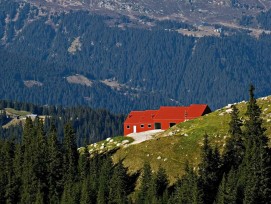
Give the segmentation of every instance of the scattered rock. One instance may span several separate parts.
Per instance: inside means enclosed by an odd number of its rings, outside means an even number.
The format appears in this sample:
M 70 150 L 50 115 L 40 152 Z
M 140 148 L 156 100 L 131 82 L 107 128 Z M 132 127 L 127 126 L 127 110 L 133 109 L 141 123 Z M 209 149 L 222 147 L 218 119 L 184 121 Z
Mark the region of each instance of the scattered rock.
M 36 86 L 41 87 L 39 86 L 44 86 L 42 85 L 44 84 L 38 81 L 32 80 L 27 80 L 23 81 L 25 86 L 29 88 Z
M 232 109 L 228 109 L 224 112 L 229 113 L 230 113 L 234 110 Z
M 147 154 L 147 157 L 149 157 L 149 154 Z
M 161 158 L 161 156 L 158 156 L 157 159 L 160 160 Z
M 124 140 L 123 139 L 122 144 L 126 144 L 129 143 L 129 140 Z
M 92 81 L 87 78 L 86 77 L 82 75 L 77 74 L 75 75 L 69 76 L 65 79 L 69 82 L 67 83 L 75 84 L 84 85 L 90 87 L 92 86 Z
M 110 137 L 106 139 L 106 141 L 110 141 L 112 139 Z
M 165 158 L 164 161 L 167 161 L 167 158 Z
M 225 108 L 227 109 L 232 107 L 232 104 L 228 104 Z

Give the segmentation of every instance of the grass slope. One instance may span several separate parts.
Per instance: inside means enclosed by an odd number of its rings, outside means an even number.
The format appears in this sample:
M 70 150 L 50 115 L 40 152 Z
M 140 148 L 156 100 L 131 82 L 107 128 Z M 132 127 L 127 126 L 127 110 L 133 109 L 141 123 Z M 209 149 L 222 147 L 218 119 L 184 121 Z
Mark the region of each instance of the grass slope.
M 229 104 L 228 106 L 196 119 L 180 123 L 159 135 L 157 135 L 155 139 L 143 142 L 139 144 L 121 147 L 113 156 L 113 160 L 116 162 L 123 159 L 123 164 L 129 168 L 130 172 L 134 172 L 141 169 L 145 161 L 147 161 L 151 164 L 153 171 L 156 171 L 160 165 L 165 168 L 169 176 L 170 181 L 173 182 L 184 173 L 184 165 L 187 160 L 195 169 L 200 162 L 201 147 L 203 144 L 203 137 L 206 132 L 209 135 L 210 141 L 213 146 L 217 145 L 222 152 L 226 139 L 229 137 L 228 132 L 230 117 L 231 107 Z M 267 129 L 266 133 L 270 139 L 271 137 L 271 96 L 258 99 L 258 104 L 262 110 L 262 117 L 264 120 L 264 125 Z M 240 103 L 236 104 L 240 112 L 240 116 L 243 121 L 245 119 L 246 105 L 245 101 Z

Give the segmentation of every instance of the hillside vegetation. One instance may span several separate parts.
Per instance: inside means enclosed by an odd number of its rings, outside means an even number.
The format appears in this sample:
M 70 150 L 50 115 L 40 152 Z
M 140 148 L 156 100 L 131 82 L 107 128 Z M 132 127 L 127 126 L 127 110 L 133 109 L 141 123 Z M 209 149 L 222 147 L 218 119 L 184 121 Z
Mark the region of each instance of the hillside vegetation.
M 157 135 L 155 139 L 143 142 L 139 144 L 121 147 L 113 156 L 113 160 L 116 162 L 123 160 L 123 164 L 128 168 L 130 172 L 135 172 L 141 169 L 145 162 L 149 162 L 154 171 L 157 171 L 158 167 L 161 166 L 165 169 L 169 176 L 170 181 L 173 182 L 184 173 L 185 162 L 187 161 L 196 168 L 200 161 L 200 156 L 201 146 L 203 145 L 204 133 L 208 134 L 212 146 L 218 146 L 221 152 L 223 151 L 223 147 L 227 138 L 229 137 L 229 133 L 228 133 L 231 108 L 231 103 L 229 105 L 199 118 L 181 123 L 173 127 L 161 134 Z M 258 99 L 257 103 L 262 109 L 262 116 L 264 120 L 264 125 L 267 129 L 266 133 L 270 139 L 271 137 L 271 96 Z M 242 102 L 235 105 L 240 111 L 240 116 L 243 120 L 245 119 L 246 103 Z M 105 142 L 103 142 L 98 143 L 97 149 Z M 93 145 L 89 148 L 93 149 Z

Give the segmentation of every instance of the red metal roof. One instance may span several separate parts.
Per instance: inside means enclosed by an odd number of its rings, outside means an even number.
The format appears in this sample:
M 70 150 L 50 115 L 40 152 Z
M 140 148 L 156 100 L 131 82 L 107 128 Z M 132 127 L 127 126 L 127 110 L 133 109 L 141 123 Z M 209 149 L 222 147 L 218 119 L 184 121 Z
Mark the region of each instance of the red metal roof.
M 128 116 L 125 122 L 126 123 L 141 123 L 145 122 L 146 123 L 155 121 L 160 120 L 181 120 L 190 119 L 201 116 L 204 112 L 208 106 L 205 104 L 193 104 L 187 107 L 183 106 L 161 106 L 159 110 L 155 110 L 137 111 L 132 111 Z
M 151 122 L 149 123 L 153 122 L 153 118 L 154 118 L 158 110 L 148 110 L 144 111 L 132 111 L 128 116 L 125 122 L 126 123 L 141 123 L 145 122 L 146 123 Z
M 202 115 L 203 115 L 204 112 L 208 106 L 209 105 L 203 104 L 193 104 L 188 107 L 188 112 L 187 117 L 189 120 L 190 116 L 192 118 L 198 117 Z

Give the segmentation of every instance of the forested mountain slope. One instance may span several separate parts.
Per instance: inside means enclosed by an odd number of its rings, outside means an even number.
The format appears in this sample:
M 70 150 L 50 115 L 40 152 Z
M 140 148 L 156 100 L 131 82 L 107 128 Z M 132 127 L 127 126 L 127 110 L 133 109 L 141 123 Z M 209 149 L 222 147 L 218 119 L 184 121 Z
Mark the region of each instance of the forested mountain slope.
M 243 100 L 247 85 L 252 82 L 258 87 L 258 96 L 270 94 L 269 80 L 271 76 L 270 67 L 271 61 L 269 55 L 271 51 L 270 35 L 262 35 L 258 38 L 251 37 L 242 31 L 221 33 L 221 37 L 208 37 L 198 38 L 183 36 L 176 32 L 171 32 L 165 29 L 185 27 L 189 25 L 173 23 L 169 21 L 162 22 L 157 26 L 149 30 L 144 29 L 109 27 L 106 22 L 112 21 L 112 17 L 94 15 L 85 11 L 75 11 L 59 13 L 52 13 L 46 10 L 32 6 L 27 3 L 15 3 L 11 1 L 0 1 L 0 34 L 1 42 L 0 61 L 1 81 L 0 98 L 31 102 L 37 104 L 62 105 L 67 106 L 80 104 L 98 108 L 103 107 L 115 112 L 127 113 L 132 109 L 154 109 L 162 105 L 169 105 L 197 103 L 207 103 L 214 109 L 227 103 Z M 122 21 L 130 21 L 123 17 Z
M 70 123 L 75 132 L 77 145 L 81 146 L 91 142 L 96 142 L 104 139 L 110 137 L 121 135 L 123 131 L 123 127 L 124 115 L 115 115 L 105 110 L 96 110 L 86 107 L 76 107 L 64 108 L 60 106 L 39 106 L 27 103 L 21 103 L 17 102 L 0 100 L 0 138 L 5 139 L 9 139 L 13 138 L 17 141 L 21 141 L 23 131 L 22 130 L 24 124 L 27 116 L 32 118 L 33 121 L 36 115 L 44 121 L 44 130 L 45 132 L 49 131 L 52 124 L 56 129 L 58 138 L 62 141 L 64 134 L 63 129 L 66 124 Z

